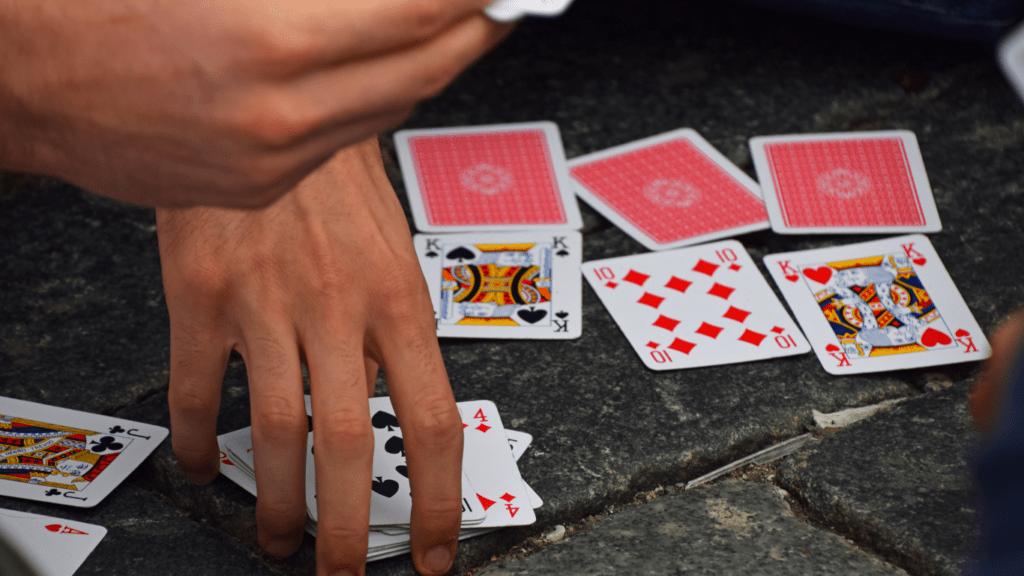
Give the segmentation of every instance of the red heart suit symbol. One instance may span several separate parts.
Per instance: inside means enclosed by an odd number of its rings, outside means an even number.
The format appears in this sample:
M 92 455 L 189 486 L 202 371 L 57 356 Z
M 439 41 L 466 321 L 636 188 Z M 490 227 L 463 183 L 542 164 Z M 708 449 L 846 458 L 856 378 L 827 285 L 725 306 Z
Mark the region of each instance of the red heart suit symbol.
M 832 276 L 832 269 L 826 266 L 824 266 L 817 268 L 807 268 L 803 269 L 803 274 L 811 280 L 821 284 L 826 284 Z
M 966 330 L 962 328 L 956 331 L 955 334 L 957 337 L 961 337 L 970 336 L 970 333 Z
M 933 347 L 937 345 L 949 345 L 953 340 L 945 333 L 933 328 L 927 328 L 921 339 L 921 344 L 927 347 Z
M 826 347 L 826 351 L 831 352 L 835 352 L 840 350 L 840 348 L 834 344 L 828 344 Z
M 915 264 L 922 266 L 926 264 L 927 262 L 926 258 L 922 257 L 921 258 L 917 258 L 912 260 Z
M 785 278 L 789 281 L 794 282 L 798 281 L 799 277 L 798 275 L 786 275 Z

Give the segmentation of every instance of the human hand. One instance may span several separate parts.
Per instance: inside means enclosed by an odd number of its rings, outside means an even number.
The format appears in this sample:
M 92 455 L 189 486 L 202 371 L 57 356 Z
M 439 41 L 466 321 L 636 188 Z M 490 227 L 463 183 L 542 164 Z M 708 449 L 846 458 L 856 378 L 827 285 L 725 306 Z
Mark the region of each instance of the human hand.
M 501 39 L 510 27 L 492 22 L 480 12 L 491 0 L 296 0 L 284 4 L 271 0 L 220 2 L 141 0 L 102 0 L 86 3 L 55 3 L 44 0 L 0 0 L 0 168 L 55 175 L 99 194 L 143 204 L 170 207 L 205 205 L 252 208 L 268 205 L 340 149 L 400 123 L 418 101 L 437 94 L 466 67 Z
M 1024 311 L 1019 311 L 1001 323 L 994 331 L 990 340 L 992 348 L 992 355 L 986 363 L 981 376 L 975 384 L 971 394 L 970 407 L 975 426 L 980 432 L 988 433 L 996 423 L 1002 403 L 1003 394 L 1013 361 L 1018 358 L 1021 348 L 1024 343 Z
M 317 574 L 362 573 L 367 550 L 373 445 L 368 399 L 373 393 L 378 363 L 384 368 L 393 405 L 402 424 L 413 503 L 411 522 L 412 555 L 416 568 L 423 574 L 444 574 L 450 567 L 456 551 L 461 518 L 462 425 L 438 347 L 432 308 L 402 209 L 386 177 L 375 138 L 342 151 L 276 203 L 257 212 L 215 208 L 157 209 L 157 224 L 164 283 L 171 323 L 170 402 L 173 449 L 190 480 L 203 485 L 218 474 L 218 450 L 215 433 L 221 386 L 230 351 L 235 348 L 245 360 L 249 377 L 255 469 L 259 493 L 256 511 L 259 545 L 271 555 L 288 556 L 300 546 L 306 513 L 304 480 L 307 428 L 300 363 L 304 360 L 309 370 L 313 411 L 318 504 Z

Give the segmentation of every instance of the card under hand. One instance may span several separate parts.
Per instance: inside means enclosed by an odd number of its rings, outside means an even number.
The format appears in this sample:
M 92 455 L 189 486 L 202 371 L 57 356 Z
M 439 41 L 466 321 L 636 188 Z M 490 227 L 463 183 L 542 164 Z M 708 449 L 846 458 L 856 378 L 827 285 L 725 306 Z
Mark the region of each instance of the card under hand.
M 581 266 L 584 275 L 645 365 L 654 370 L 670 370 L 750 361 L 805 353 L 810 350 L 808 344 L 740 243 L 730 240 L 684 249 L 586 262 Z
M 650 250 L 665 250 L 724 238 L 769 228 L 768 219 L 758 184 L 715 149 L 695 131 L 687 128 L 673 131 L 572 159 L 568 164 L 576 194 L 617 226 Z
M 519 339 L 572 339 L 581 336 L 581 283 L 578 270 L 582 251 L 582 240 L 579 232 L 521 232 L 516 233 L 446 235 L 415 235 L 414 243 L 434 307 L 438 337 Z
M 558 126 L 551 122 L 525 123 L 437 129 L 403 130 L 394 134 L 398 158 L 416 227 L 422 232 L 456 232 L 510 230 L 576 230 L 583 225 L 571 186 Z
M 72 576 L 104 537 L 107 532 L 106 528 L 98 525 L 17 511 L 0 509 L 0 531 L 21 554 L 24 559 L 38 572 L 39 576 Z
M 388 397 L 369 398 L 369 403 L 374 434 L 373 476 L 370 500 L 370 526 L 408 526 L 412 508 L 412 501 L 402 432 Z M 313 454 L 313 433 L 309 433 L 307 450 L 306 485 L 307 508 L 314 522 L 318 518 L 316 502 L 316 472 Z M 473 493 L 474 489 L 464 473 L 462 477 L 463 509 L 462 526 L 474 526 L 480 523 L 486 515 L 484 509 L 467 496 Z
M 119 418 L 77 411 L 8 398 L 0 397 L 0 495 L 79 507 L 92 507 L 99 503 L 125 479 L 162 441 L 169 434 L 166 428 L 126 420 Z
M 782 234 L 924 232 L 937 232 L 942 228 L 915 134 L 905 130 L 754 137 L 749 143 L 773 231 Z
M 922 235 L 911 235 L 838 247 L 768 255 L 763 260 L 799 322 L 826 372 L 837 375 L 886 371 L 988 359 L 992 352 L 988 342 L 928 239 Z

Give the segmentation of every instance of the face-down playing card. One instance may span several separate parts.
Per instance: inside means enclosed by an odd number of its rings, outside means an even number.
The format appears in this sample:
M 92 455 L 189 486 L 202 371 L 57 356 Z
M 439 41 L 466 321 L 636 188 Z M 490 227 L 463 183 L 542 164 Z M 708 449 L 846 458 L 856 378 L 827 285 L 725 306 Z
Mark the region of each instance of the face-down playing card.
M 421 130 L 403 130 L 395 134 L 396 149 L 416 228 L 424 232 L 450 232 L 516 230 L 559 230 L 580 229 L 582 222 L 571 186 L 563 148 L 557 126 L 550 122 L 529 123 Z
M 810 350 L 807 342 L 774 294 L 741 244 L 735 240 L 670 251 L 586 262 L 581 266 L 584 275 L 645 365 L 654 370 L 670 370 L 741 362 L 806 353 Z
M 781 234 L 839 233 L 933 232 L 942 229 L 916 137 L 910 130 L 885 131 L 754 137 L 750 142 L 753 161 L 760 181 L 772 229 Z
M 80 507 L 92 507 L 99 503 L 158 446 L 168 433 L 166 428 L 104 416 L 0 397 L 0 495 Z
M 768 228 L 769 224 L 759 186 L 692 129 L 680 129 L 572 159 L 569 163 L 570 172 L 577 195 L 625 232 L 651 250 L 663 250 L 715 240 Z
M 581 336 L 581 283 L 578 271 L 581 257 L 581 235 L 577 232 L 522 232 L 516 233 L 446 235 L 415 235 L 414 243 L 434 307 L 438 337 L 571 339 Z
M 406 461 L 403 435 L 389 398 L 385 397 L 369 398 L 371 417 L 374 433 L 373 475 L 370 502 L 370 526 L 408 526 L 412 508 L 412 501 Z M 316 521 L 318 517 L 316 502 L 316 468 L 314 462 L 314 435 L 311 431 L 308 437 L 306 474 L 306 487 L 307 507 L 311 518 Z M 474 491 L 464 472 L 462 476 L 463 510 L 462 526 L 476 526 L 485 518 L 485 510 L 468 496 Z
M 832 374 L 865 373 L 982 360 L 991 355 L 988 342 L 928 239 L 920 234 L 838 247 L 769 255 L 763 260 L 804 330 L 825 370 Z
M 0 509 L 0 531 L 21 554 L 25 561 L 41 576 L 72 576 L 107 533 L 107 528 L 98 525 L 17 511 Z

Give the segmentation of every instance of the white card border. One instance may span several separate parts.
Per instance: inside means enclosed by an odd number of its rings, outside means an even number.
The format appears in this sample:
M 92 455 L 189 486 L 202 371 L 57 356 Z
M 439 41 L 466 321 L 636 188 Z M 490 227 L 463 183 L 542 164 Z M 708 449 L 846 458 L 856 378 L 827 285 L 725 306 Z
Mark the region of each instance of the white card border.
M 556 332 L 547 327 L 462 326 L 437 324 L 437 336 L 443 338 L 512 339 L 563 340 L 580 338 L 582 334 L 582 279 L 578 273 L 582 258 L 582 235 L 577 231 L 564 229 L 552 231 L 509 232 L 488 234 L 480 233 L 450 234 L 417 234 L 413 236 L 414 246 L 423 276 L 427 283 L 436 319 L 440 294 L 439 278 L 431 279 L 435 270 L 439 275 L 443 254 L 436 260 L 424 258 L 425 242 L 436 237 L 446 243 L 518 243 L 550 241 L 552 236 L 566 236 L 574 249 L 573 253 L 554 262 L 562 262 L 552 268 L 553 275 L 552 282 L 555 290 L 568 300 L 573 299 L 570 306 L 559 303 L 559 307 L 569 312 L 572 321 L 567 332 Z
M 917 234 L 832 247 L 766 255 L 763 260 L 773 279 L 794 314 L 824 370 L 833 375 L 847 375 L 919 368 L 984 360 L 991 356 L 991 347 L 983 331 L 958 290 L 939 256 L 926 236 Z M 927 267 L 915 267 L 915 271 L 951 331 L 957 330 L 951 320 L 960 319 L 963 327 L 968 328 L 978 350 L 961 359 L 942 351 L 875 358 L 865 364 L 862 360 L 850 361 L 852 370 L 840 370 L 834 365 L 836 361 L 825 349 L 825 343 L 839 343 L 808 288 L 801 272 L 798 282 L 789 282 L 778 263 L 783 260 L 792 260 L 794 269 L 799 264 L 848 259 L 869 254 L 899 251 L 900 244 L 915 242 L 914 248 L 930 260 Z
M 648 249 L 654 251 L 668 250 L 741 235 L 771 228 L 768 220 L 758 223 L 736 228 L 732 228 L 669 243 L 661 244 L 634 225 L 614 208 L 607 204 L 582 183 L 571 176 L 572 168 L 674 140 L 685 139 L 695 146 L 759 200 L 763 201 L 763 195 L 758 184 L 716 149 L 693 128 L 682 128 L 612 147 L 607 149 L 573 158 L 568 163 L 573 189 L 577 196 L 599 213 Z
M 750 139 L 749 144 L 754 165 L 763 193 L 763 197 L 773 232 L 780 234 L 860 234 L 926 232 L 939 232 L 942 227 L 916 135 L 911 130 L 883 130 L 877 131 L 821 133 L 811 134 L 796 134 L 769 136 L 757 136 Z M 785 224 L 777 194 L 777 190 L 765 150 L 765 144 L 788 142 L 803 142 L 833 140 L 848 141 L 886 137 L 896 137 L 902 140 L 925 222 L 922 226 L 860 226 L 838 227 L 793 227 Z
M 78 558 L 68 558 L 68 549 L 49 550 L 53 553 L 59 553 L 64 557 L 58 573 L 45 573 L 40 569 L 38 556 L 46 552 L 29 547 L 20 547 L 21 542 L 14 541 L 14 537 L 8 542 L 15 547 L 23 559 L 42 576 L 72 576 L 93 553 L 98 545 L 107 535 L 108 529 L 101 525 L 47 515 L 4 508 L 0 510 L 0 515 L 8 518 L 15 522 L 23 521 L 40 523 L 54 521 L 76 530 L 82 530 L 87 527 L 89 531 L 84 535 L 88 537 L 85 545 L 79 549 L 84 553 Z M 25 552 L 26 548 L 30 549 L 34 552 L 30 554 Z M 82 535 L 73 535 L 78 538 Z
M 97 478 L 103 482 L 93 481 L 88 487 L 87 500 L 72 498 L 49 498 L 42 496 L 41 491 L 47 487 L 2 479 L 0 495 L 80 508 L 90 508 L 99 504 L 114 490 L 123 483 L 132 472 L 155 451 L 169 434 L 169 430 L 160 426 L 132 421 L 120 417 L 97 414 L 0 396 L 0 414 L 14 414 L 18 417 L 70 427 L 102 431 L 114 424 L 126 426 L 129 430 L 133 429 L 151 438 L 139 443 L 137 448 L 122 452 Z
M 415 225 L 420 233 L 458 233 L 467 232 L 579 230 L 583 226 L 582 219 L 573 189 L 563 145 L 558 127 L 554 122 L 548 121 L 531 122 L 425 129 L 410 129 L 397 131 L 393 136 L 398 160 Z M 409 138 L 453 134 L 474 134 L 538 129 L 544 131 L 552 159 L 552 165 L 567 222 L 556 224 L 537 224 L 449 226 L 431 225 L 427 220 L 419 178 L 414 166 L 409 143 Z

